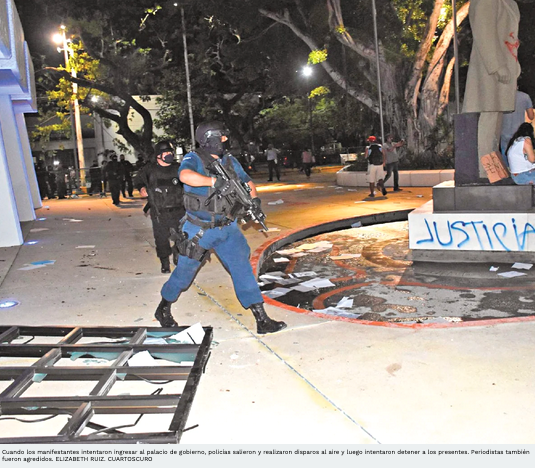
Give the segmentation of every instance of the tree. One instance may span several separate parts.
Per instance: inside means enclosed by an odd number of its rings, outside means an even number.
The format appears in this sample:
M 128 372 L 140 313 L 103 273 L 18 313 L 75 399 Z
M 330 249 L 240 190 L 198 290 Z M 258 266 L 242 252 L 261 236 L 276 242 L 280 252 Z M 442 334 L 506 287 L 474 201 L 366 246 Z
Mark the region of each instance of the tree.
M 436 0 L 432 2 L 399 0 L 391 2 L 383 2 L 382 14 L 391 20 L 395 15 L 387 15 L 394 10 L 398 19 L 403 18 L 406 25 L 397 41 L 399 53 L 392 54 L 384 41 L 380 43 L 378 52 L 385 108 L 385 116 L 392 131 L 407 137 L 409 145 L 412 149 L 422 141 L 436 123 L 436 119 L 444 110 L 448 102 L 453 60 L 449 58 L 448 52 L 453 34 L 453 21 L 444 22 L 448 12 L 444 0 Z M 320 47 L 315 38 L 310 18 L 310 11 L 306 11 L 301 1 L 295 0 L 279 10 L 259 8 L 260 14 L 279 24 L 286 26 L 315 53 L 324 51 L 322 60 L 318 60 L 336 84 L 357 100 L 375 112 L 379 111 L 376 95 L 377 83 L 375 66 L 377 59 L 376 51 L 372 46 L 370 34 L 357 38 L 351 32 L 355 28 L 345 25 L 342 11 L 342 0 L 325 0 L 326 17 L 329 27 L 329 35 L 353 52 L 359 62 L 359 83 L 351 83 L 328 58 L 328 48 Z M 411 51 L 410 45 L 401 41 L 416 27 L 414 17 L 421 17 L 421 13 L 427 11 L 425 33 L 415 35 L 421 41 L 415 53 L 406 57 L 407 50 Z M 468 1 L 457 12 L 457 24 L 461 24 L 468 14 Z M 370 9 L 360 1 L 359 11 L 366 12 L 371 24 Z M 316 61 L 313 53 L 310 61 Z
M 71 60 L 78 73 L 76 77 L 72 77 L 64 67 L 47 69 L 60 77 L 57 90 L 48 97 L 57 99 L 60 106 L 68 102 L 72 89 L 66 85 L 68 81 L 78 83 L 78 98 L 86 111 L 97 113 L 103 118 L 115 122 L 118 126 L 118 133 L 140 154 L 147 158 L 152 157 L 153 124 L 151 115 L 142 104 L 144 97 L 154 92 L 156 83 L 171 59 L 173 52 L 169 44 L 174 44 L 177 34 L 176 29 L 171 27 L 177 16 L 177 9 L 169 6 L 165 15 L 157 15 L 163 7 L 153 5 L 152 1 L 134 1 L 126 5 L 122 2 L 104 2 L 99 0 L 91 2 L 76 0 L 59 0 L 52 3 L 37 0 L 51 17 L 61 12 L 69 18 L 66 22 L 70 40 L 74 45 Z M 133 110 L 140 114 L 144 123 L 141 130 L 131 130 L 128 119 Z M 96 65 L 91 74 L 86 66 L 90 61 Z M 142 100 L 134 99 L 137 94 Z

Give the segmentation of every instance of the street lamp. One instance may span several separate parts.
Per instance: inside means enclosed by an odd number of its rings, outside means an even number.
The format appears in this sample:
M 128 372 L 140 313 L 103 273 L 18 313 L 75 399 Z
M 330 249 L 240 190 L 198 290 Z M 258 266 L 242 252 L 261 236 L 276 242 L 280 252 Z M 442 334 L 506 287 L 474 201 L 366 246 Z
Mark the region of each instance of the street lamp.
M 309 129 L 311 145 L 311 150 L 313 156 L 314 154 L 314 140 L 313 133 L 312 112 L 312 108 L 310 94 L 311 90 L 307 94 L 308 103 L 309 123 Z M 308 78 L 312 76 L 313 70 L 308 64 L 302 68 L 302 75 L 306 78 L 308 83 Z
M 71 130 L 73 131 L 73 138 L 75 141 L 75 168 L 80 177 L 80 183 L 83 187 L 85 184 L 85 165 L 82 130 L 81 125 L 80 110 L 78 98 L 78 84 L 74 82 L 72 83 L 73 97 L 70 103 Z M 69 42 L 66 37 L 66 29 L 65 25 L 60 25 L 61 33 L 54 35 L 53 39 L 56 44 L 62 44 L 63 48 L 58 47 L 58 52 L 64 51 L 65 68 L 69 71 L 69 66 L 70 58 L 73 54 L 73 49 L 68 44 Z M 77 77 L 75 67 L 70 67 L 70 73 L 73 78 Z M 73 126 L 73 108 L 74 110 L 74 130 L 72 130 Z

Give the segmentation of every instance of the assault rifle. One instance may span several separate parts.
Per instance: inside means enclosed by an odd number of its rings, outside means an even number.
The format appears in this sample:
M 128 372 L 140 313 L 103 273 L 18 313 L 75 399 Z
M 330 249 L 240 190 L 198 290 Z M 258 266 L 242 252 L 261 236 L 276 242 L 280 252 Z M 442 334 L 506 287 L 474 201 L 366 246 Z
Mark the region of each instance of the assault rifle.
M 251 188 L 240 180 L 232 179 L 225 168 L 215 159 L 211 164 L 212 169 L 225 181 L 225 186 L 220 190 L 215 191 L 206 201 L 207 204 L 214 197 L 221 198 L 225 198 L 232 204 L 235 209 L 235 216 L 245 221 L 252 220 L 260 224 L 265 232 L 269 230 L 265 223 L 266 216 L 260 207 L 254 203 L 250 194 Z

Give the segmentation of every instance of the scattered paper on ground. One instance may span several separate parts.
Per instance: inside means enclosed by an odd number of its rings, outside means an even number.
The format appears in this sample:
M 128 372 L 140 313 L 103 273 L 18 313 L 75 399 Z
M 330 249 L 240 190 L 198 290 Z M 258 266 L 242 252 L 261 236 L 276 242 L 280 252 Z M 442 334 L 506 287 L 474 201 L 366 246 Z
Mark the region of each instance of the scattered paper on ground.
M 362 255 L 360 254 L 340 254 L 342 255 L 332 256 L 331 254 L 330 258 L 333 260 L 344 260 L 349 259 L 358 258 Z
M 325 251 L 330 251 L 332 248 L 332 246 L 322 246 L 320 247 L 309 250 L 308 249 L 308 253 L 317 253 Z
M 188 344 L 201 344 L 205 334 L 203 327 L 200 323 L 197 323 L 184 330 L 170 337 L 169 338 L 174 340 L 179 343 Z
M 69 218 L 65 218 L 62 220 L 66 221 L 73 222 L 81 222 L 84 220 Z
M 313 291 L 316 289 L 315 287 L 305 286 L 301 284 L 294 286 L 291 288 L 300 292 L 308 292 Z
M 266 296 L 271 298 L 275 298 L 283 296 L 292 290 L 294 288 L 282 288 L 278 287 L 280 288 L 276 288 L 269 291 L 263 291 L 262 294 L 266 295 Z
M 344 311 L 345 310 L 338 309 L 334 307 L 331 307 L 326 309 L 320 310 L 315 310 L 312 312 L 319 313 L 328 315 L 339 316 L 349 318 L 358 318 L 363 314 L 356 314 Z
M 298 278 L 312 277 L 317 276 L 317 273 L 313 271 L 304 271 L 306 272 L 293 273 L 289 275 L 290 277 L 294 276 Z
M 352 228 L 357 228 L 362 226 L 362 222 L 358 221 L 351 225 Z
M 38 232 L 50 230 L 47 228 L 34 228 L 29 231 L 33 233 Z
M 274 281 L 278 284 L 280 284 L 286 286 L 299 283 L 302 281 L 300 279 L 292 278 L 288 278 L 286 279 L 281 279 Z
M 529 264 L 516 262 L 512 266 L 513 269 L 519 269 L 528 270 L 532 268 L 533 264 Z
M 280 200 L 269 202 L 268 201 L 268 205 L 275 205 L 282 204 L 285 202 L 281 199 L 278 199 Z
M 281 258 L 275 258 L 272 260 L 276 263 L 288 262 L 290 261 L 289 259 L 284 257 L 279 257 Z
M 268 229 L 267 231 L 262 229 L 258 230 L 260 232 L 277 232 L 282 231 L 278 228 L 272 227 L 268 227 Z
M 263 281 L 265 282 L 280 281 L 281 279 L 285 279 L 281 276 L 273 276 L 269 274 L 262 274 L 261 276 L 257 276 Z
M 491 266 L 489 270 L 490 271 L 494 272 L 499 270 L 499 267 L 497 267 Z
M 511 278 L 520 276 L 524 276 L 527 274 L 514 271 L 508 271 L 510 272 L 498 273 L 498 277 L 499 276 L 507 278 Z
M 330 242 L 325 241 L 321 241 L 319 242 L 303 244 L 296 248 L 297 250 L 304 251 L 313 252 L 324 251 L 332 248 L 333 244 Z
M 299 253 L 301 251 L 297 249 L 287 249 L 285 250 L 276 250 L 275 252 L 281 255 L 291 255 L 295 253 Z
M 300 283 L 303 285 L 309 287 L 317 288 L 334 287 L 335 285 L 329 279 L 325 278 L 316 278 Z
M 75 248 L 79 249 L 86 249 L 95 248 L 95 245 L 80 245 Z
M 348 297 L 342 297 L 342 298 L 338 303 L 336 306 L 337 309 L 350 308 L 354 307 L 353 306 L 353 299 L 352 299 Z

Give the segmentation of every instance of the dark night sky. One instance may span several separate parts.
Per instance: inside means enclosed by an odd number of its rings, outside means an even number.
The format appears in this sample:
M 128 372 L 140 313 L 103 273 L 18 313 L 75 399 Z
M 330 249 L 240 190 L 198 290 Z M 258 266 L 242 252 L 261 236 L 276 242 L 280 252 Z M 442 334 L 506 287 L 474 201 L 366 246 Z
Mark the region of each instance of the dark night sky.
M 25 34 L 31 53 L 34 58 L 34 65 L 37 66 L 36 57 L 45 54 L 47 65 L 57 65 L 63 62 L 63 55 L 57 52 L 56 47 L 51 38 L 58 30 L 63 18 L 59 17 L 51 18 L 46 13 L 34 0 L 14 0 L 22 22 Z M 518 3 L 521 14 L 521 20 L 519 34 L 521 45 L 519 52 L 519 58 L 523 71 L 518 86 L 524 90 L 535 100 L 535 31 L 532 24 L 535 17 L 535 1 L 524 1 Z
M 59 31 L 59 26 L 61 23 L 61 18 L 54 19 L 47 16 L 41 7 L 37 6 L 33 0 L 14 0 L 23 26 L 25 37 L 32 55 L 35 58 L 41 55 L 46 55 L 48 65 L 56 65 L 63 61 L 63 55 L 57 52 L 57 45 L 53 43 L 52 36 Z

